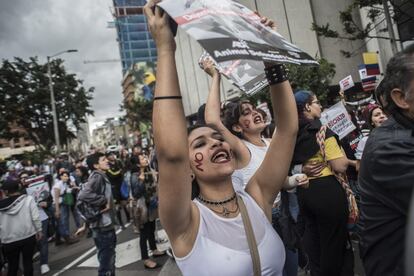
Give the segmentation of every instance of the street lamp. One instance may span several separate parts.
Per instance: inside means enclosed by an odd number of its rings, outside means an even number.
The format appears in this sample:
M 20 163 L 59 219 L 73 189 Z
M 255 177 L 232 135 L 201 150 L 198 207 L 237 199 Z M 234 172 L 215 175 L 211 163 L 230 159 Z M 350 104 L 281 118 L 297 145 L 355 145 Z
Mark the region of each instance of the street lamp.
M 57 148 L 57 152 L 59 153 L 61 148 L 60 143 L 60 139 L 59 134 L 57 117 L 55 99 L 53 87 L 51 70 L 50 61 L 51 58 L 58 56 L 65 53 L 69 53 L 78 52 L 78 50 L 74 49 L 70 49 L 68 50 L 62 51 L 50 56 L 47 56 L 47 66 L 49 82 L 49 86 L 51 102 L 53 121 L 54 133 L 56 146 Z

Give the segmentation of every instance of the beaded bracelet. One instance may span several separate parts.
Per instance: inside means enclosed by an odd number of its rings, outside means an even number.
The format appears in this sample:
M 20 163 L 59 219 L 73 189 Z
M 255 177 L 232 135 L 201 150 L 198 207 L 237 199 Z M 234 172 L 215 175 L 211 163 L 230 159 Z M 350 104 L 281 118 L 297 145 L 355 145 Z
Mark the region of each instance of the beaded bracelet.
M 270 85 L 278 84 L 287 80 L 288 80 L 288 70 L 284 64 L 276 64 L 271 67 L 265 68 L 265 74 L 269 84 Z

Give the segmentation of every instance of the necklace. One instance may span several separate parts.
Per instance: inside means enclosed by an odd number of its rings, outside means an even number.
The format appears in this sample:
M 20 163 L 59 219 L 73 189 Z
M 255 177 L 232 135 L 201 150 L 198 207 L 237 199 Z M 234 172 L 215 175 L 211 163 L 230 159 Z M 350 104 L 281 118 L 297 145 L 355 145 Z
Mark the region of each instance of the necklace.
M 223 205 L 232 201 L 236 198 L 236 193 L 234 193 L 231 197 L 221 201 L 211 201 L 204 198 L 200 195 L 197 196 L 197 199 L 201 202 L 207 205 L 220 206 L 223 208 L 222 211 L 217 211 L 211 208 L 209 208 L 209 209 L 218 214 L 227 217 L 231 214 L 235 213 L 239 210 L 239 206 L 237 200 L 236 203 L 236 208 L 233 210 L 231 210 L 225 206 Z

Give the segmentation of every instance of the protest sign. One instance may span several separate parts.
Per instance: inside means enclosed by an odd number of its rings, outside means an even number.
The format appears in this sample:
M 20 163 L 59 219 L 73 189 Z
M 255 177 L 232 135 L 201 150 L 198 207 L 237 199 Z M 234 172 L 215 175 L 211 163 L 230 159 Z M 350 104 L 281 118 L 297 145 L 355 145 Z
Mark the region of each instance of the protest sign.
M 278 33 L 270 28 L 263 25 L 260 21 L 260 17 L 255 13 L 244 6 L 236 2 L 228 0 L 164 0 L 158 4 L 174 19 L 181 28 L 198 41 L 201 45 L 213 58 L 218 63 L 237 60 L 253 60 L 269 62 L 305 64 L 314 65 L 318 64 L 313 58 L 285 39 Z
M 348 76 L 340 81 L 339 83 L 341 90 L 345 91 L 353 87 L 354 86 L 355 86 L 354 82 L 351 75 Z
M 332 106 L 321 114 L 321 123 L 326 126 L 330 129 L 342 139 L 343 138 L 357 128 L 353 124 L 347 111 L 345 107 L 342 102 L 338 102 L 338 103 Z
M 199 66 L 203 69 L 202 63 L 206 59 L 211 59 L 218 71 L 222 74 L 234 85 L 245 93 L 250 95 L 254 94 L 259 91 L 261 91 L 264 87 L 268 86 L 268 82 L 265 75 L 264 70 L 264 66 L 263 62 L 252 60 L 238 60 L 228 61 L 217 63 L 205 50 L 199 59 Z
M 36 176 L 25 180 L 26 190 L 27 194 L 31 196 L 35 199 L 36 203 L 47 199 L 50 195 L 48 182 L 46 181 L 44 176 Z

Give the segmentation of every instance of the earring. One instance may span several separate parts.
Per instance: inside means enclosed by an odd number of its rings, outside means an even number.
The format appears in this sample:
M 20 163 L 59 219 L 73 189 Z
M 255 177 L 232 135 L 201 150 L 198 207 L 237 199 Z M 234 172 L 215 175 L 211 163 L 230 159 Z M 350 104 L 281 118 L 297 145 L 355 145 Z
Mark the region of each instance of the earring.
M 190 175 L 190 176 L 193 181 L 195 179 L 195 175 L 193 174 Z

